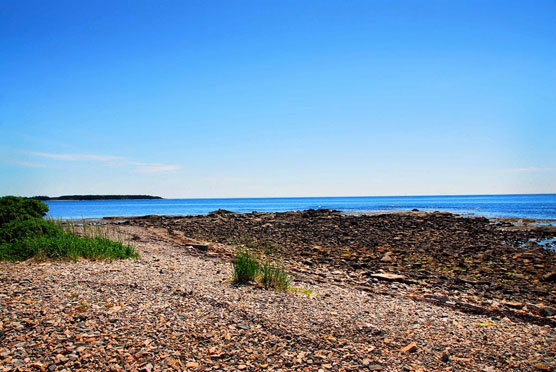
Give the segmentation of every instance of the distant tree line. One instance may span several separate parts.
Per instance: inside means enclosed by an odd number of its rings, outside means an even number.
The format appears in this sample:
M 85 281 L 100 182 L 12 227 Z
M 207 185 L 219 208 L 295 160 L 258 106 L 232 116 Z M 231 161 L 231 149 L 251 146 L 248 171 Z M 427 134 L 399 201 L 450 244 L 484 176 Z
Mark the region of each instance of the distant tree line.
M 150 199 L 161 199 L 163 198 L 158 196 L 144 195 L 64 195 L 59 197 L 39 196 L 34 196 L 29 199 L 44 201 L 53 200 L 127 200 Z

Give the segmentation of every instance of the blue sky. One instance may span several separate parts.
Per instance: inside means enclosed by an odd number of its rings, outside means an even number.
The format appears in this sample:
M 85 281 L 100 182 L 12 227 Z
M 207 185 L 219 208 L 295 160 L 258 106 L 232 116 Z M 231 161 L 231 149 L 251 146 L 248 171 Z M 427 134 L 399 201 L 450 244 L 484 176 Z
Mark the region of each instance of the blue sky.
M 225 197 L 535 193 L 556 192 L 556 5 L 555 1 L 391 1 L 112 1 L 3 1 L 0 6 L 0 194 L 33 195 L 146 193 L 168 197 Z

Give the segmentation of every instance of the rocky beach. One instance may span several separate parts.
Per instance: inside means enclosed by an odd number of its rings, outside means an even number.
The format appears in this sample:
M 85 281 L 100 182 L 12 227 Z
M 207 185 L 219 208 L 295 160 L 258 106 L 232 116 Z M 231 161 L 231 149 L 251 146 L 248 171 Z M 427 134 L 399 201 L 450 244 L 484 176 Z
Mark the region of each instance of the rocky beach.
M 190 370 L 207 371 L 509 371 L 553 371 L 556 365 L 556 255 L 554 249 L 555 228 L 522 221 L 463 217 L 444 212 L 426 213 L 418 211 L 371 215 L 346 215 L 334 210 L 311 210 L 298 212 L 241 214 L 220 210 L 206 215 L 179 217 L 153 216 L 105 219 L 101 222 L 127 236 L 142 256 L 133 260 L 61 262 L 57 261 L 0 263 L 0 371 L 22 370 L 65 371 L 85 370 L 142 371 Z M 292 290 L 277 293 L 254 285 L 236 286 L 231 281 L 231 262 L 236 245 L 247 240 L 255 241 L 278 257 L 292 277 Z

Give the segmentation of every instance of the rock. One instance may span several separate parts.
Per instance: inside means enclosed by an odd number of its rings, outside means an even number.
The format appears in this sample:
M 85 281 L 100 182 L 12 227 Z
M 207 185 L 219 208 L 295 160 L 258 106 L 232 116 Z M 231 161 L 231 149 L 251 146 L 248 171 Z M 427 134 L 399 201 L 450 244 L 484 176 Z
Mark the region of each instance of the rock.
M 365 366 L 369 366 L 370 364 L 370 360 L 368 359 L 363 359 L 362 361 L 362 365 Z
M 250 326 L 248 324 L 244 323 L 240 323 L 236 325 L 237 328 L 245 330 L 249 330 L 250 328 Z
M 416 352 L 418 348 L 417 349 L 417 344 L 414 342 L 411 343 L 402 349 L 401 350 L 402 353 L 411 353 Z
M 426 299 L 435 302 L 443 303 L 448 301 L 451 299 L 447 296 L 443 295 L 433 295 L 425 294 L 424 297 Z
M 209 247 L 208 245 L 202 244 L 187 244 L 190 246 L 201 251 L 208 251 Z
M 385 263 L 393 262 L 393 259 L 390 252 L 387 253 L 382 257 L 381 262 L 387 262 Z
M 545 304 L 539 304 L 537 305 L 540 310 L 540 314 L 543 316 L 552 316 L 556 315 L 556 308 L 544 305 Z
M 544 305 L 543 303 L 540 303 L 536 305 L 528 303 L 527 305 L 527 309 L 533 313 L 540 315 L 544 317 L 556 315 L 556 308 Z
M 403 275 L 388 273 L 374 273 L 376 274 L 371 274 L 371 277 L 374 278 L 381 280 L 390 281 L 399 281 L 401 282 L 406 281 L 406 277 Z
M 150 363 L 148 363 L 140 369 L 140 371 L 145 372 L 151 372 L 153 369 L 153 365 Z
M 444 363 L 447 363 L 448 362 L 450 358 L 449 359 L 449 354 L 445 352 L 446 353 L 443 353 L 441 357 L 441 361 Z
M 456 307 L 466 312 L 467 312 L 475 314 L 482 314 L 486 311 L 483 307 L 476 305 L 468 303 L 462 302 L 456 302 Z
M 501 301 L 502 304 L 507 306 L 513 308 L 519 309 L 523 307 L 523 303 L 519 302 L 507 301 Z
M 186 364 L 186 368 L 195 368 L 199 367 L 199 363 L 197 362 L 187 362 Z
M 553 371 L 552 367 L 547 365 L 543 363 L 538 363 L 534 366 L 537 370 L 550 372 Z

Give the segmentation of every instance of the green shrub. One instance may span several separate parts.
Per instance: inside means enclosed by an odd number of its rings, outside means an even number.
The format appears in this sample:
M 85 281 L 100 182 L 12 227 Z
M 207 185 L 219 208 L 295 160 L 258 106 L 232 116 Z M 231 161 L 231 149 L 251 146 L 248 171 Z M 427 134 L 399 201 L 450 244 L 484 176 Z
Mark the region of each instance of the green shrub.
M 233 278 L 235 283 L 241 284 L 245 284 L 254 281 L 258 276 L 260 271 L 260 267 L 257 258 L 252 254 L 250 250 L 246 249 L 239 249 L 236 253 L 233 262 Z
M 17 240 L 38 235 L 45 236 L 55 236 L 63 234 L 63 231 L 57 226 L 53 222 L 45 220 L 41 218 L 33 218 L 25 220 L 13 220 L 2 225 L 0 225 L 0 242 L 13 242 Z
M 25 220 L 33 218 L 42 218 L 48 211 L 48 206 L 40 201 L 13 196 L 6 196 L 1 198 L 0 199 L 0 225 L 15 220 Z

